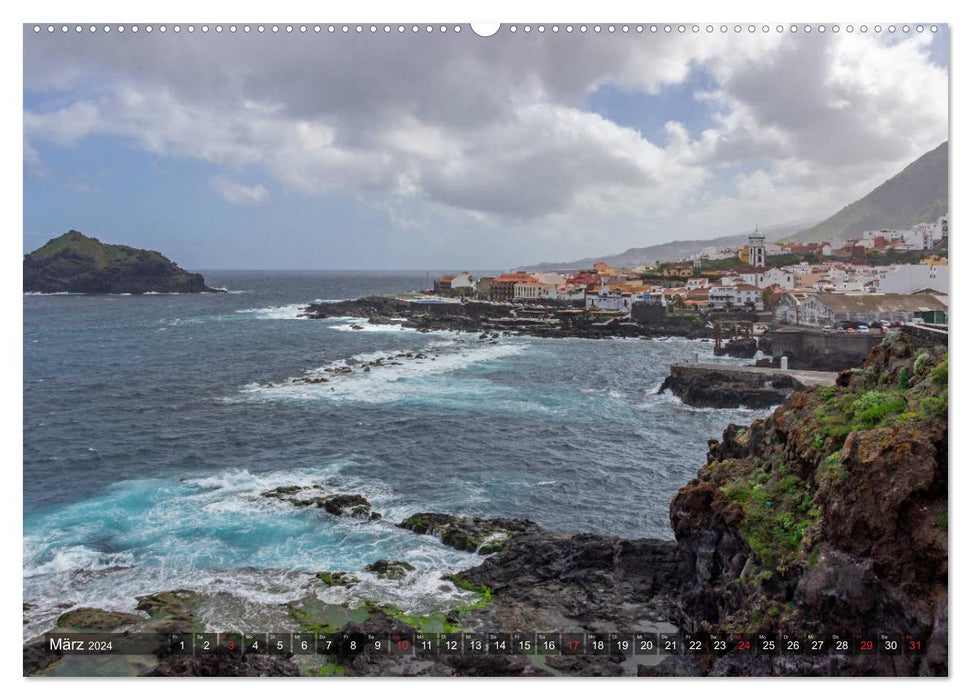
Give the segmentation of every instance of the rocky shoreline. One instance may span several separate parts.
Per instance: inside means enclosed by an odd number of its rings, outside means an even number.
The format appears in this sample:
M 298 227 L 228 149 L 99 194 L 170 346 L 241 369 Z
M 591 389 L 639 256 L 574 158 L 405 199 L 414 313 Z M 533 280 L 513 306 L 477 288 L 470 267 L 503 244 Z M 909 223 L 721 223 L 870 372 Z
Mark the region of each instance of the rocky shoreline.
M 616 314 L 588 312 L 582 309 L 561 304 L 523 304 L 464 301 L 429 303 L 384 296 L 368 296 L 360 299 L 309 304 L 299 316 L 316 319 L 348 317 L 366 319 L 369 324 L 384 325 L 396 324 L 423 332 L 438 331 L 455 331 L 484 334 L 487 338 L 502 335 L 527 335 L 536 337 L 605 339 L 610 338 L 652 338 L 676 336 L 693 339 L 714 337 L 714 330 L 704 317 L 698 314 L 669 315 L 649 322 L 638 322 Z
M 673 499 L 669 508 L 674 540 L 642 539 L 550 532 L 527 520 L 470 518 L 438 513 L 416 513 L 396 525 L 417 535 L 434 536 L 455 549 L 489 554 L 481 564 L 444 578 L 443 584 L 467 595 L 466 603 L 430 614 L 417 614 L 374 600 L 357 607 L 324 604 L 312 594 L 284 606 L 295 630 L 350 633 L 535 631 L 760 634 L 855 632 L 915 635 L 923 644 L 923 655 L 832 655 L 768 654 L 640 657 L 604 656 L 402 656 L 365 654 L 282 658 L 224 653 L 187 657 L 166 653 L 129 661 L 128 675 L 405 675 L 463 676 L 580 675 L 817 675 L 944 676 L 948 675 L 947 348 L 905 336 L 888 336 L 859 369 L 842 373 L 836 386 L 796 391 L 772 415 L 746 426 L 728 425 L 721 440 L 710 441 L 707 463 Z M 167 591 L 139 598 L 136 614 L 98 610 L 71 610 L 58 619 L 58 630 L 101 630 L 185 633 L 199 630 L 202 595 L 192 591 Z M 322 488 L 283 485 L 262 494 L 304 508 L 319 508 L 330 517 L 380 518 L 360 494 L 327 494 Z M 24 675 L 64 673 L 68 658 L 49 652 L 37 638 L 24 645 Z M 396 582 L 416 574 L 407 562 L 379 561 L 366 570 Z M 348 572 L 319 572 L 315 578 L 324 587 L 354 587 L 355 575 Z

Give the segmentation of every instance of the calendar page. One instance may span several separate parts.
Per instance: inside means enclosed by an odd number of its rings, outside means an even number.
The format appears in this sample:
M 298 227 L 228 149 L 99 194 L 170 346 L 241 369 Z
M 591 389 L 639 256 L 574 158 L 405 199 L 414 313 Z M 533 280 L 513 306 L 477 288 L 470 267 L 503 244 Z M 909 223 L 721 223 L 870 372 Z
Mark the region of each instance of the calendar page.
M 949 32 L 946 22 L 548 22 L 476 24 L 431 22 L 28 22 L 22 26 L 23 58 L 23 675 L 33 677 L 315 677 L 628 677 L 948 676 Z

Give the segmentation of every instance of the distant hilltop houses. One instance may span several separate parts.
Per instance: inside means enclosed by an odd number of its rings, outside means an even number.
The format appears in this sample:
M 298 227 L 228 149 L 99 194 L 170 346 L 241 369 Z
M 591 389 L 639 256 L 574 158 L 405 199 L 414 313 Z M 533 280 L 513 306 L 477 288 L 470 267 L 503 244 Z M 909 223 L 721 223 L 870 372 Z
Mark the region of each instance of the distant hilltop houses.
M 809 243 L 768 243 L 757 227 L 740 248 L 710 248 L 687 260 L 663 261 L 630 269 L 614 269 L 602 261 L 587 269 L 544 272 L 523 270 L 476 278 L 468 272 L 442 275 L 426 293 L 444 297 L 457 297 L 498 302 L 557 303 L 615 315 L 644 315 L 647 306 L 651 313 L 683 312 L 772 312 L 778 324 L 821 325 L 847 315 L 860 322 L 921 317 L 936 323 L 946 318 L 949 272 L 947 255 L 948 217 L 944 216 L 933 222 L 919 224 L 907 230 L 889 229 L 862 232 L 857 238 Z M 869 298 L 856 301 L 848 296 Z

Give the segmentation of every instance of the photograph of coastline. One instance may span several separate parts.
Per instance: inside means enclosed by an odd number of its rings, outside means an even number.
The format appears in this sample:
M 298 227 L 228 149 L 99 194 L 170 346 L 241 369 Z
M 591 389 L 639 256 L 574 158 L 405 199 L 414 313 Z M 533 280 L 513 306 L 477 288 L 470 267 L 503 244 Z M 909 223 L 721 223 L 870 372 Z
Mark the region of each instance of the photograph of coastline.
M 145 676 L 463 677 L 948 676 L 949 31 L 946 24 L 798 25 L 505 24 L 478 34 L 470 25 L 181 24 L 23 25 L 23 674 L 30 677 Z

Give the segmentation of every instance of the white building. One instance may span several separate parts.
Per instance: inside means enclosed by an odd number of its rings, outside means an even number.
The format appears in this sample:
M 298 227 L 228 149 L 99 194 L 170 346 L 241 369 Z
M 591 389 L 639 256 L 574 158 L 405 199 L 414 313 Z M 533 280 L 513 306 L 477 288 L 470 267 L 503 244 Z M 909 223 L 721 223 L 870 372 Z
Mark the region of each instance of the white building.
M 795 287 L 795 277 L 793 273 L 783 268 L 771 268 L 757 274 L 754 286 L 764 289 L 769 287 L 776 286 L 783 289 L 791 289 Z
M 874 246 L 875 239 L 883 237 L 891 247 L 902 250 L 929 250 L 946 235 L 948 235 L 948 219 L 945 215 L 932 222 L 926 222 L 918 224 L 907 230 L 891 229 L 884 229 L 877 231 L 865 231 L 861 240 L 861 244 L 869 248 Z
M 734 273 L 720 277 L 720 285 L 724 287 L 736 286 L 740 284 L 754 286 L 763 289 L 774 286 L 789 290 L 796 286 L 796 278 L 793 272 L 785 268 L 754 268 L 750 266 L 741 266 Z
M 949 266 L 945 265 L 901 264 L 882 270 L 877 277 L 875 287 L 878 292 L 909 294 L 921 289 L 932 289 L 944 293 L 949 293 Z
M 711 287 L 709 291 L 709 308 L 714 310 L 737 309 L 741 310 L 750 309 L 760 311 L 764 309 L 764 303 L 761 289 L 753 285 L 741 284 L 740 285 Z
M 804 292 L 790 292 L 781 297 L 776 303 L 773 312 L 776 321 L 783 324 L 794 325 L 800 324 L 804 314 L 801 307 L 803 302 L 812 295 Z
M 585 306 L 586 310 L 611 311 L 629 313 L 631 309 L 632 304 L 635 299 L 630 293 L 611 292 L 604 283 L 598 293 L 587 293 L 585 296 Z
M 449 274 L 443 275 L 434 281 L 434 289 L 436 293 L 445 294 L 453 293 L 467 294 L 474 291 L 476 283 L 474 277 L 467 272 L 463 272 L 458 274 Z
M 451 289 L 456 290 L 463 289 L 474 290 L 475 286 L 475 279 L 469 272 L 462 272 L 455 275 L 451 281 Z
M 944 215 L 933 222 L 925 223 L 921 223 L 914 226 L 912 230 L 922 237 L 924 249 L 931 249 L 938 242 L 948 235 L 948 216 Z
M 946 317 L 947 310 L 946 297 L 936 297 L 930 294 L 869 294 L 818 293 L 809 295 L 789 294 L 779 300 L 774 310 L 776 321 L 797 325 L 819 326 L 852 323 L 871 323 L 884 320 L 908 322 L 918 316 L 935 315 Z
M 865 292 L 874 290 L 881 271 L 886 268 L 867 266 L 839 265 L 825 265 L 825 273 L 818 275 L 796 275 L 796 286 L 811 287 L 818 291 L 859 292 Z
M 564 284 L 554 287 L 550 287 L 544 298 L 564 300 L 584 300 L 586 295 L 586 287 L 582 285 L 568 285 Z
M 750 284 L 752 280 L 746 280 L 743 275 L 728 275 L 720 278 L 719 284 L 723 287 L 733 287 L 739 284 Z
M 552 285 L 546 284 L 534 278 L 518 281 L 514 285 L 514 298 L 523 299 L 537 299 L 547 296 Z

